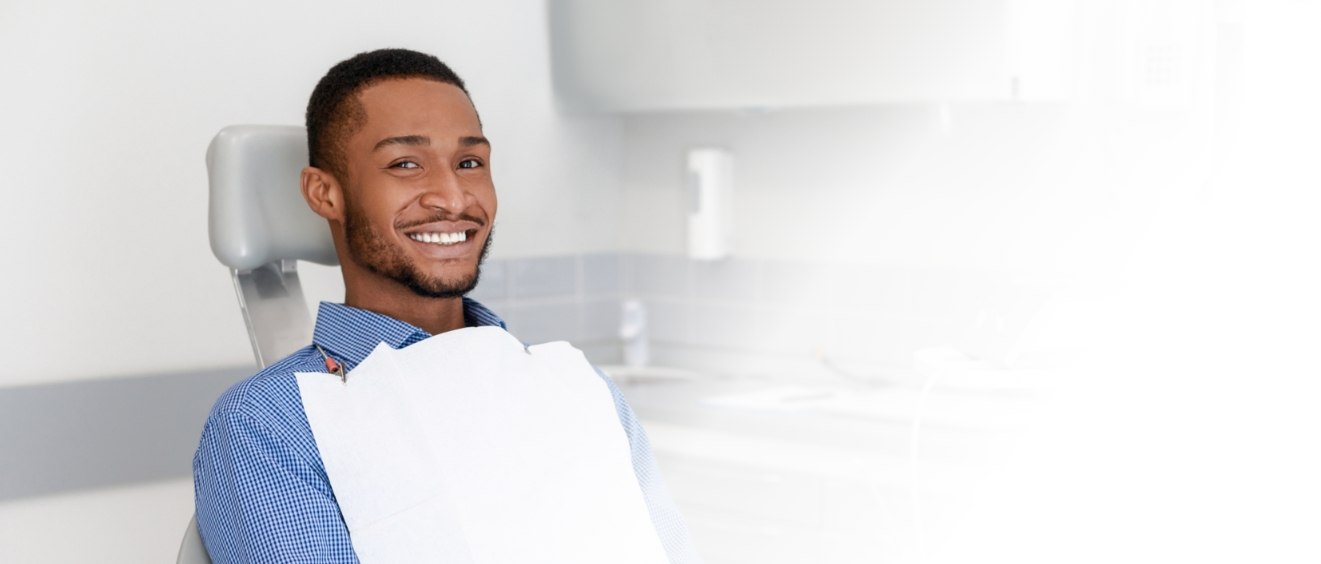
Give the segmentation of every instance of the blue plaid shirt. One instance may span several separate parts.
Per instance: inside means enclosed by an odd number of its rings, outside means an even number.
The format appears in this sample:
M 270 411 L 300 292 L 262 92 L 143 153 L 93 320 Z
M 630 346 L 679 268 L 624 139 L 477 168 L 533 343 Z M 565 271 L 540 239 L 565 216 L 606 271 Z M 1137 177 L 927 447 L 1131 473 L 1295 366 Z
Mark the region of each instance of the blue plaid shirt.
M 357 562 L 348 531 L 337 504 L 303 407 L 294 373 L 327 371 L 322 355 L 310 345 L 229 388 L 219 399 L 207 419 L 193 463 L 197 522 L 204 543 L 214 562 Z M 350 371 L 381 341 L 399 349 L 432 336 L 413 325 L 368 311 L 323 301 L 318 312 L 313 341 Z M 635 472 L 659 537 L 672 563 L 695 563 L 700 561 L 690 542 L 687 529 L 662 482 L 643 428 L 615 385 L 602 374 L 613 396 L 619 419 L 629 439 Z M 465 321 L 468 326 L 505 325 L 499 317 L 475 301 L 464 298 Z

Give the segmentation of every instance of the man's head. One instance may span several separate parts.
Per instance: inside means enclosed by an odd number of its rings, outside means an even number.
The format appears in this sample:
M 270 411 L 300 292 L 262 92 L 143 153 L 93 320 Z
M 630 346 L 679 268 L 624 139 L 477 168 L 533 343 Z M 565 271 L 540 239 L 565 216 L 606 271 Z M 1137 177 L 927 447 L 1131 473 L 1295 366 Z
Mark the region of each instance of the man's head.
M 302 173 L 303 194 L 314 211 L 329 220 L 343 270 L 349 302 L 363 302 L 362 296 L 396 301 L 400 290 L 426 298 L 458 298 L 476 285 L 480 264 L 488 248 L 497 205 L 490 173 L 490 148 L 461 78 L 435 57 L 407 50 L 391 49 L 359 54 L 332 67 L 315 88 L 306 111 L 310 164 Z
M 344 142 L 366 119 L 364 109 L 357 96 L 363 89 L 385 80 L 417 78 L 453 85 L 467 94 L 463 80 L 435 56 L 404 49 L 382 49 L 356 55 L 333 66 L 321 79 L 312 92 L 305 115 L 310 165 L 333 173 L 340 181 L 344 182 Z

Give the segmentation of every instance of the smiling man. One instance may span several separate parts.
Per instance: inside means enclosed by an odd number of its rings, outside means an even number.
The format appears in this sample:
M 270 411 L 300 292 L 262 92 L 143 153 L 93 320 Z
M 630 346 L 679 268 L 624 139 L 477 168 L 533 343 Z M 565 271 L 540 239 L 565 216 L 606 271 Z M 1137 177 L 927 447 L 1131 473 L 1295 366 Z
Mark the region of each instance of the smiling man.
M 346 304 L 406 321 L 435 334 L 464 326 L 462 296 L 476 287 L 480 263 L 489 244 L 497 203 L 489 165 L 491 148 L 461 81 L 443 66 L 435 71 L 448 77 L 376 78 L 350 91 L 356 81 L 339 80 L 334 68 L 314 93 L 308 112 L 309 146 L 312 164 L 302 173 L 302 191 L 312 210 L 329 221 L 341 263 L 346 289 Z M 380 71 L 382 66 L 366 66 L 379 60 L 393 61 L 404 54 L 380 51 L 373 56 L 344 62 L 351 70 Z
M 491 147 L 462 80 L 434 56 L 391 48 L 361 54 L 335 65 L 315 87 L 306 113 L 310 164 L 302 173 L 301 190 L 310 208 L 329 223 L 346 287 L 345 304 L 321 303 L 311 344 L 232 387 L 218 400 L 207 421 L 193 462 L 198 526 L 207 550 L 216 562 L 357 562 L 357 558 L 302 402 L 295 373 L 352 371 L 381 342 L 399 350 L 441 333 L 466 327 L 505 326 L 497 315 L 464 295 L 477 285 L 480 265 L 490 244 L 497 203 L 491 172 Z M 661 483 L 644 431 L 616 387 L 602 376 L 612 395 L 619 422 L 628 440 L 634 472 L 652 523 L 671 562 L 698 562 L 681 518 Z

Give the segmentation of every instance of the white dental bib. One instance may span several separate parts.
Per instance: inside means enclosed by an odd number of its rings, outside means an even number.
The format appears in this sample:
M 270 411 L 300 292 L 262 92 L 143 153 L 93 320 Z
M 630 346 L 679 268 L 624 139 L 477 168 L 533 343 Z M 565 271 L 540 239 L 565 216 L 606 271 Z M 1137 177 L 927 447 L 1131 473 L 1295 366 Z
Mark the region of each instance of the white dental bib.
M 397 351 L 382 343 L 343 380 L 328 373 L 296 373 L 306 414 L 358 558 L 365 563 L 436 562 L 474 564 L 517 563 L 663 563 L 668 560 L 653 527 L 631 463 L 631 451 L 608 388 L 579 351 L 564 341 L 526 347 L 498 327 L 471 327 L 440 334 Z

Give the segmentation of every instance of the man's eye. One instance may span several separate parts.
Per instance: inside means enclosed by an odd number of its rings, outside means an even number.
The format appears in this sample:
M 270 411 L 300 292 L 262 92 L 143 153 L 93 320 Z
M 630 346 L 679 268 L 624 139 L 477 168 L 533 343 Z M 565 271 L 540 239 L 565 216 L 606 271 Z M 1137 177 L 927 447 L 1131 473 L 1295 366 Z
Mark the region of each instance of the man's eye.
M 392 168 L 411 169 L 420 168 L 419 164 L 413 161 L 400 161 L 389 166 Z
M 476 159 L 465 159 L 459 163 L 459 168 L 477 168 L 481 166 L 481 162 Z

